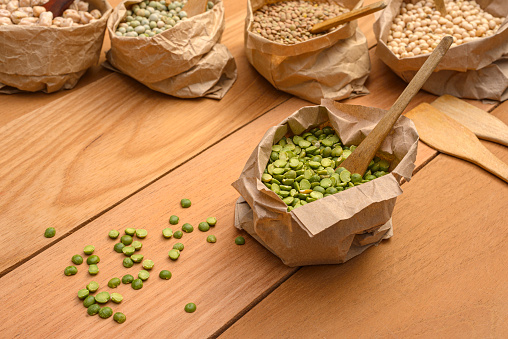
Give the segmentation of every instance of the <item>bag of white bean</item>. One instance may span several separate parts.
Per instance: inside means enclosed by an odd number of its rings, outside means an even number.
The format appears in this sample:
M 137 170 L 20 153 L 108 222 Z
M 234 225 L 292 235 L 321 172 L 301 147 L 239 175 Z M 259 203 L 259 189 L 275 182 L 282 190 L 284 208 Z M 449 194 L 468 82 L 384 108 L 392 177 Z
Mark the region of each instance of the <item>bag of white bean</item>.
M 236 63 L 228 48 L 220 43 L 225 26 L 223 2 L 219 0 L 209 1 L 208 10 L 189 19 L 185 13 L 185 1 L 179 2 L 129 0 L 117 5 L 108 22 L 108 30 L 111 41 L 111 48 L 107 53 L 107 62 L 103 63 L 103 67 L 128 75 L 151 89 L 180 98 L 193 98 L 202 97 L 221 99 L 233 85 L 237 77 Z
M 315 23 L 362 6 L 363 0 L 345 0 L 341 2 L 318 0 L 319 7 L 307 1 L 276 2 L 271 0 L 248 0 L 244 42 L 246 56 L 255 69 L 276 88 L 315 103 L 319 103 L 322 98 L 337 100 L 355 97 L 369 93 L 364 84 L 370 72 L 370 61 L 366 38 L 358 28 L 355 20 L 323 34 L 313 35 L 308 31 Z
M 52 12 L 48 12 L 41 6 L 48 0 L 10 0 L 0 10 L 0 93 L 14 93 L 22 91 L 41 91 L 49 93 L 64 89 L 72 89 L 88 68 L 97 64 L 99 60 L 107 21 L 112 8 L 106 0 L 91 0 L 83 1 L 77 0 L 64 12 L 63 16 L 53 18 Z
M 501 101 L 508 100 L 508 0 L 445 1 L 447 12 L 445 16 L 436 11 L 433 0 L 391 0 L 385 10 L 381 12 L 374 25 L 374 30 L 378 43 L 375 53 L 404 81 L 409 82 L 426 60 L 430 53 L 444 35 L 453 35 L 454 43 L 423 87 L 424 90 L 437 95 L 449 94 L 460 98 L 477 99 L 485 99 Z

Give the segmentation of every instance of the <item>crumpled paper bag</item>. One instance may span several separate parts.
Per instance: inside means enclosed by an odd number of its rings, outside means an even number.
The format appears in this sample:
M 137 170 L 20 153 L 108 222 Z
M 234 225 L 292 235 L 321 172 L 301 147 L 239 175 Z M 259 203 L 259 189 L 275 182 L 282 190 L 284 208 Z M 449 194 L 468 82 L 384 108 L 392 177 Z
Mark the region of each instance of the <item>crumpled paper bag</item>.
M 415 127 L 411 120 L 401 116 L 392 131 L 382 144 L 378 153 L 381 157 L 392 160 L 391 173 L 366 183 L 326 197 L 287 212 L 287 206 L 279 197 L 262 183 L 261 178 L 271 153 L 271 146 L 287 134 L 291 135 L 300 134 L 308 129 L 325 124 L 331 124 L 345 145 L 353 144 L 358 145 L 373 128 L 387 111 L 381 109 L 336 103 L 331 100 L 323 100 L 320 106 L 303 107 L 276 126 L 269 129 L 249 158 L 239 178 L 232 185 L 241 195 L 235 205 L 235 226 L 246 231 L 289 266 L 342 263 L 361 253 L 369 247 L 392 236 L 392 221 L 391 217 L 397 197 L 402 191 L 399 183 L 402 177 L 410 181 L 415 165 L 418 137 Z
M 357 21 L 350 22 L 331 32 L 310 40 L 292 45 L 285 45 L 273 42 L 261 36 L 251 32 L 251 26 L 254 18 L 253 13 L 264 5 L 274 1 L 268 0 L 248 0 L 244 39 L 246 56 L 253 67 L 276 88 L 304 99 L 319 104 L 322 98 L 337 100 L 355 97 L 369 93 L 364 84 L 370 72 L 370 62 L 367 41 L 364 35 L 357 27 Z M 345 0 L 340 4 L 351 10 L 362 6 L 363 0 Z
M 501 101 L 508 100 L 508 0 L 476 0 L 482 9 L 495 16 L 506 18 L 498 31 L 492 36 L 475 40 L 458 46 L 451 47 L 441 61 L 434 72 L 427 81 L 422 88 L 427 91 L 436 95 L 449 94 L 460 98 L 477 99 L 487 99 Z M 378 13 L 378 17 L 374 24 L 374 32 L 378 41 L 376 53 L 383 62 L 408 84 L 426 60 L 430 54 L 423 55 L 407 58 L 399 59 L 387 48 L 387 40 L 393 20 L 398 14 L 403 0 L 391 0 L 383 11 Z
M 87 0 L 90 4 L 90 10 L 99 9 L 103 16 L 95 22 L 81 26 L 76 26 L 67 28 L 11 25 L 0 26 L 0 93 L 10 94 L 25 91 L 33 92 L 38 91 L 49 93 L 64 89 L 72 89 L 88 68 L 97 64 L 99 60 L 107 21 L 112 9 L 107 0 Z
M 237 78 L 237 72 L 235 60 L 225 45 L 219 44 L 225 27 L 224 12 L 224 7 L 221 0 L 215 0 L 213 10 L 197 15 L 179 23 L 174 27 L 150 38 L 119 37 L 115 35 L 116 28 L 126 13 L 127 8 L 143 0 L 128 0 L 119 4 L 113 12 L 108 22 L 108 31 L 111 41 L 111 48 L 107 53 L 107 62 L 103 63 L 103 67 L 128 75 L 152 89 L 163 93 L 182 98 L 190 98 L 205 97 L 217 99 L 221 99 L 231 87 Z

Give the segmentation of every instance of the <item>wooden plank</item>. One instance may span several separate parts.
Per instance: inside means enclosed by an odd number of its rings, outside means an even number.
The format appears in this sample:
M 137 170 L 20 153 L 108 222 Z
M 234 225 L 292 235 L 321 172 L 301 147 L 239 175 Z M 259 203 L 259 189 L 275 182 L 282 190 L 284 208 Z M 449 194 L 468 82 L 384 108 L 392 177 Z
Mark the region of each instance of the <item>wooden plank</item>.
M 287 338 L 296 334 L 301 337 L 506 337 L 508 333 L 508 292 L 506 262 L 508 251 L 507 211 L 508 186 L 501 180 L 474 165 L 455 158 L 441 154 L 419 172 L 411 182 L 403 185 L 404 193 L 397 201 L 393 217 L 395 233 L 393 238 L 342 265 L 306 267 L 301 269 L 226 331 L 221 338 L 256 338 L 265 336 Z M 493 153 L 508 163 L 508 148 L 496 144 L 483 142 Z M 494 111 L 494 115 L 508 123 L 508 102 Z

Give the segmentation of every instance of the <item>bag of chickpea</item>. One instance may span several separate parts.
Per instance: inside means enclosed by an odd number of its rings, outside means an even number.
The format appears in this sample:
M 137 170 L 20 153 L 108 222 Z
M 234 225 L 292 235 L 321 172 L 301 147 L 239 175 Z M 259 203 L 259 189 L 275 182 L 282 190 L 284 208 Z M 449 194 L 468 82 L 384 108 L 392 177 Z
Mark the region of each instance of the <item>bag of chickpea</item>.
M 219 0 L 209 1 L 206 12 L 187 19 L 185 9 L 185 1 L 153 1 L 129 0 L 117 5 L 108 22 L 108 30 L 111 41 L 111 49 L 106 53 L 107 61 L 102 65 L 107 68 L 128 75 L 151 89 L 180 98 L 193 98 L 202 97 L 221 99 L 235 82 L 237 75 L 236 63 L 228 48 L 220 43 L 225 26 L 223 2 Z
M 400 181 L 402 177 L 409 181 L 414 170 L 419 136 L 412 121 L 402 116 L 398 119 L 391 134 L 387 137 L 364 175 L 350 173 L 340 166 L 341 161 L 354 151 L 353 145 L 358 145 L 387 112 L 381 109 L 337 103 L 331 100 L 323 100 L 320 106 L 303 107 L 276 126 L 270 128 L 250 156 L 238 180 L 232 185 L 241 195 L 235 206 L 235 226 L 247 232 L 289 266 L 293 266 L 343 263 L 367 249 L 392 236 L 392 214 L 397 197 L 401 194 Z
M 43 91 L 49 93 L 64 89 L 72 89 L 88 68 L 98 63 L 102 46 L 107 20 L 112 9 L 106 0 L 77 0 L 59 17 L 53 18 L 52 12 L 48 12 L 41 6 L 49 0 L 4 0 L 0 2 L 0 93 L 15 93 L 21 91 Z
M 370 61 L 366 37 L 358 28 L 355 20 L 324 33 L 312 34 L 309 31 L 314 24 L 362 6 L 363 1 L 353 0 L 334 1 L 320 0 L 305 1 L 297 0 L 284 1 L 260 0 L 248 0 L 244 42 L 246 56 L 255 69 L 276 88 L 315 103 L 319 103 L 322 98 L 337 100 L 355 97 L 369 93 L 364 84 L 370 72 Z
M 508 100 L 508 0 L 445 1 L 447 14 L 443 16 L 436 9 L 432 0 L 391 0 L 386 8 L 381 12 L 374 25 L 374 30 L 378 43 L 375 54 L 407 83 L 411 80 L 444 35 L 453 35 L 454 43 L 423 87 L 424 90 L 437 95 L 449 94 L 457 97 L 471 99 L 486 99 L 500 101 Z

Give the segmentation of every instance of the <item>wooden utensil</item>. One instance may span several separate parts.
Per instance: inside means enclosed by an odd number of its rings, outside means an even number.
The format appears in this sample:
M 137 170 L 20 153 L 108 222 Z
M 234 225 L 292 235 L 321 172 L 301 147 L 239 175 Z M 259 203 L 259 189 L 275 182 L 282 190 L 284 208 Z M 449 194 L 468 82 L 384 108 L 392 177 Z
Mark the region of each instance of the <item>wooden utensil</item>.
M 347 169 L 352 173 L 359 173 L 363 175 L 373 157 L 383 141 L 391 130 L 393 126 L 411 100 L 421 88 L 430 76 L 448 50 L 454 39 L 450 36 L 445 36 L 436 48 L 428 58 L 397 100 L 384 117 L 379 122 L 376 126 L 366 137 L 355 150 L 341 165 Z
M 314 25 L 310 31 L 311 34 L 319 33 L 323 32 L 329 29 L 345 23 L 359 18 L 378 11 L 384 9 L 386 5 L 383 0 L 370 5 L 355 9 L 347 13 L 342 14 L 338 16 L 324 21 L 320 23 Z
M 450 95 L 443 95 L 430 104 L 449 117 L 459 122 L 473 132 L 478 138 L 487 140 L 508 146 L 508 126 L 503 122 L 494 116 L 468 103 Z
M 61 16 L 66 9 L 75 1 L 73 0 L 49 0 L 48 2 L 43 5 L 42 6 L 48 11 L 52 12 L 54 18 L 58 16 Z
M 207 4 L 208 0 L 188 0 L 183 9 L 187 14 L 188 19 L 189 18 L 198 15 L 205 12 L 207 7 Z
M 440 13 L 442 17 L 446 16 L 447 14 L 446 8 L 445 5 L 444 0 L 434 0 L 434 1 L 436 8 Z
M 503 162 L 495 156 L 486 148 L 481 143 L 474 133 L 458 122 L 427 103 L 423 103 L 418 106 L 405 115 L 414 122 L 421 140 L 433 148 L 444 153 L 469 161 L 492 173 L 508 183 L 508 165 Z

